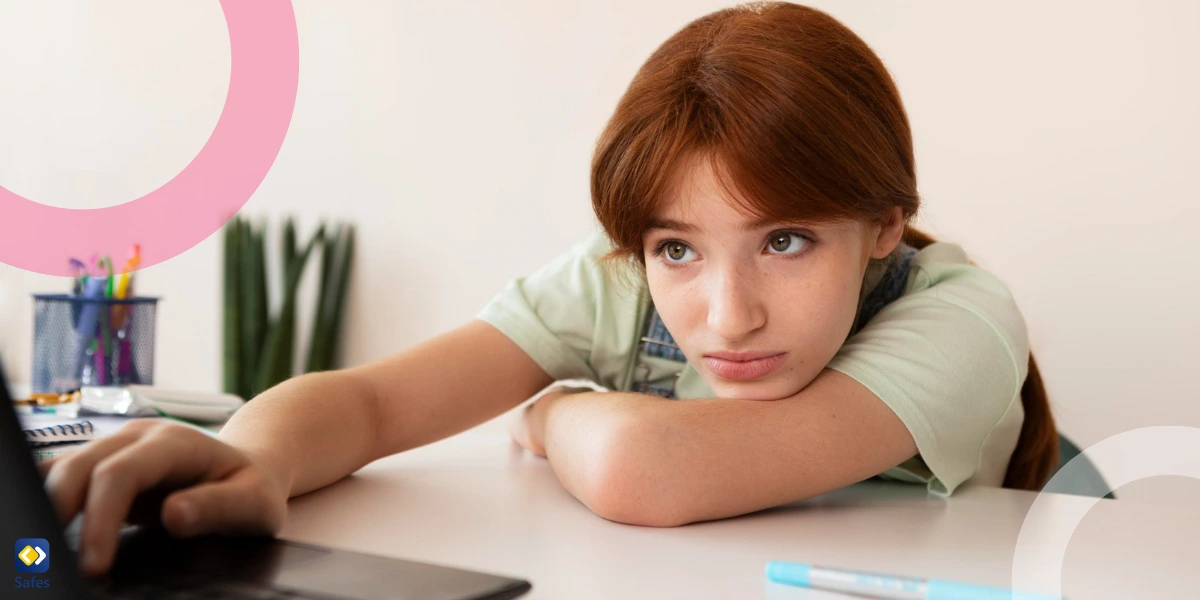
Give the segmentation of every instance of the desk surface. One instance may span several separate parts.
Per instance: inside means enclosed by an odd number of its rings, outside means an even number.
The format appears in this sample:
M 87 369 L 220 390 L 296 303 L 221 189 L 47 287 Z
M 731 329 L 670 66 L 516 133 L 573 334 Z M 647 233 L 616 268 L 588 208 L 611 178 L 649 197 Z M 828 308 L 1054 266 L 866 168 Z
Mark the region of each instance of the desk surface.
M 547 462 L 518 449 L 500 428 L 491 424 L 445 441 L 375 462 L 341 482 L 292 500 L 283 538 L 528 578 L 535 584 L 531 599 L 590 598 L 842 598 L 846 596 L 770 584 L 762 574 L 766 561 L 776 559 L 1009 587 L 1018 533 L 1036 494 L 995 488 L 964 488 L 948 501 L 930 497 L 918 486 L 869 482 L 805 502 L 738 518 L 668 529 L 626 526 L 598 518 L 561 488 Z M 1103 500 L 1089 511 L 1070 540 L 1062 571 L 1063 592 L 1070 599 L 1197 597 L 1191 572 L 1200 561 L 1200 513 L 1192 506 Z M 1089 499 L 1056 495 L 1053 501 L 1064 507 Z

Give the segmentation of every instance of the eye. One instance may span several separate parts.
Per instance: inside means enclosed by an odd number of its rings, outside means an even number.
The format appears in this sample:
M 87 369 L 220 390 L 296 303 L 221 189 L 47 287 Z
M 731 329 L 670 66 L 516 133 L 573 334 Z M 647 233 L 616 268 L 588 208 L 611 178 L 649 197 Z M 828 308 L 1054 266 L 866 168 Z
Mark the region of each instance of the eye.
M 804 250 L 811 240 L 801 234 L 794 232 L 774 232 L 768 239 L 768 247 L 774 254 L 787 255 L 793 255 L 798 254 Z
M 662 256 L 667 264 L 675 265 L 684 264 L 691 261 L 690 256 L 694 256 L 695 252 L 687 244 L 677 241 L 671 240 L 667 240 L 658 245 L 654 252 L 654 256 Z

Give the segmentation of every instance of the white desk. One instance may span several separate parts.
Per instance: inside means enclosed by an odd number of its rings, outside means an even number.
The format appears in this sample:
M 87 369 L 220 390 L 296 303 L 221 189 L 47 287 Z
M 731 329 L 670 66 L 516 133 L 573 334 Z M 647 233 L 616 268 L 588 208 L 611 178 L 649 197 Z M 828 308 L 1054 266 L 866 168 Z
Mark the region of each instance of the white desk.
M 778 559 L 1008 587 L 1018 531 L 1035 494 L 994 488 L 965 488 L 948 501 L 930 498 L 917 486 L 869 482 L 800 504 L 733 519 L 669 529 L 640 528 L 605 521 L 572 498 L 556 480 L 547 462 L 517 449 L 500 428 L 491 424 L 448 440 L 374 463 L 342 482 L 292 500 L 283 538 L 524 577 L 535 584 L 530 599 L 808 598 L 827 599 L 848 597 L 768 583 L 762 572 L 767 560 Z M 1069 600 L 1200 597 L 1190 573 L 1200 562 L 1200 512 L 1193 506 L 1137 503 L 1105 500 L 1090 511 L 1073 536 L 1063 565 L 1063 590 Z M 1058 495 L 1062 503 L 1087 500 Z

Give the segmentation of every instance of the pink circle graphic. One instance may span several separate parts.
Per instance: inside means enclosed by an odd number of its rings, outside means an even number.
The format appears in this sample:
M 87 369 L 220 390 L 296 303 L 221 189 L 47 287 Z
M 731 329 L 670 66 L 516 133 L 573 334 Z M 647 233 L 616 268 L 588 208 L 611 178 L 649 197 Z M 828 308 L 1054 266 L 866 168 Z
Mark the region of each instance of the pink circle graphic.
M 0 261 L 21 269 L 50 275 L 71 276 L 68 257 L 86 258 L 94 253 L 123 258 L 134 243 L 142 245 L 141 268 L 161 263 L 191 248 L 215 232 L 240 209 L 260 185 L 277 156 L 287 132 L 295 104 L 299 66 L 299 50 L 295 16 L 290 0 L 220 0 L 229 33 L 231 52 L 230 80 L 223 110 L 209 139 L 189 164 L 167 183 L 142 197 L 119 205 L 95 209 L 67 209 L 39 204 L 0 187 Z

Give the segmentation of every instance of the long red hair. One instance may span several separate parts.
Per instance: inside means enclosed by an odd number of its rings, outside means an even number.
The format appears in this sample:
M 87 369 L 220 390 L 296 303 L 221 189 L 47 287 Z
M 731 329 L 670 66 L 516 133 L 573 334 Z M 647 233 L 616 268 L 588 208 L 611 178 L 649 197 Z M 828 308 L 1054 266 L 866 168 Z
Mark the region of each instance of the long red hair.
M 859 219 L 878 223 L 897 205 L 909 224 L 919 209 L 911 130 L 896 86 L 880 59 L 858 36 L 825 12 L 790 3 L 766 1 L 725 9 L 694 20 L 662 44 L 637 72 L 598 142 L 591 169 L 591 196 L 596 216 L 615 246 L 605 260 L 624 259 L 643 267 L 642 234 L 686 161 L 697 153 L 710 159 L 724 186 L 748 214 L 782 221 Z M 1028 375 L 1020 393 L 1026 417 L 1003 484 L 1007 487 L 1041 489 L 1057 459 L 1057 433 L 1037 365 L 1030 354 Z M 903 240 L 920 249 L 935 240 L 907 224 Z

